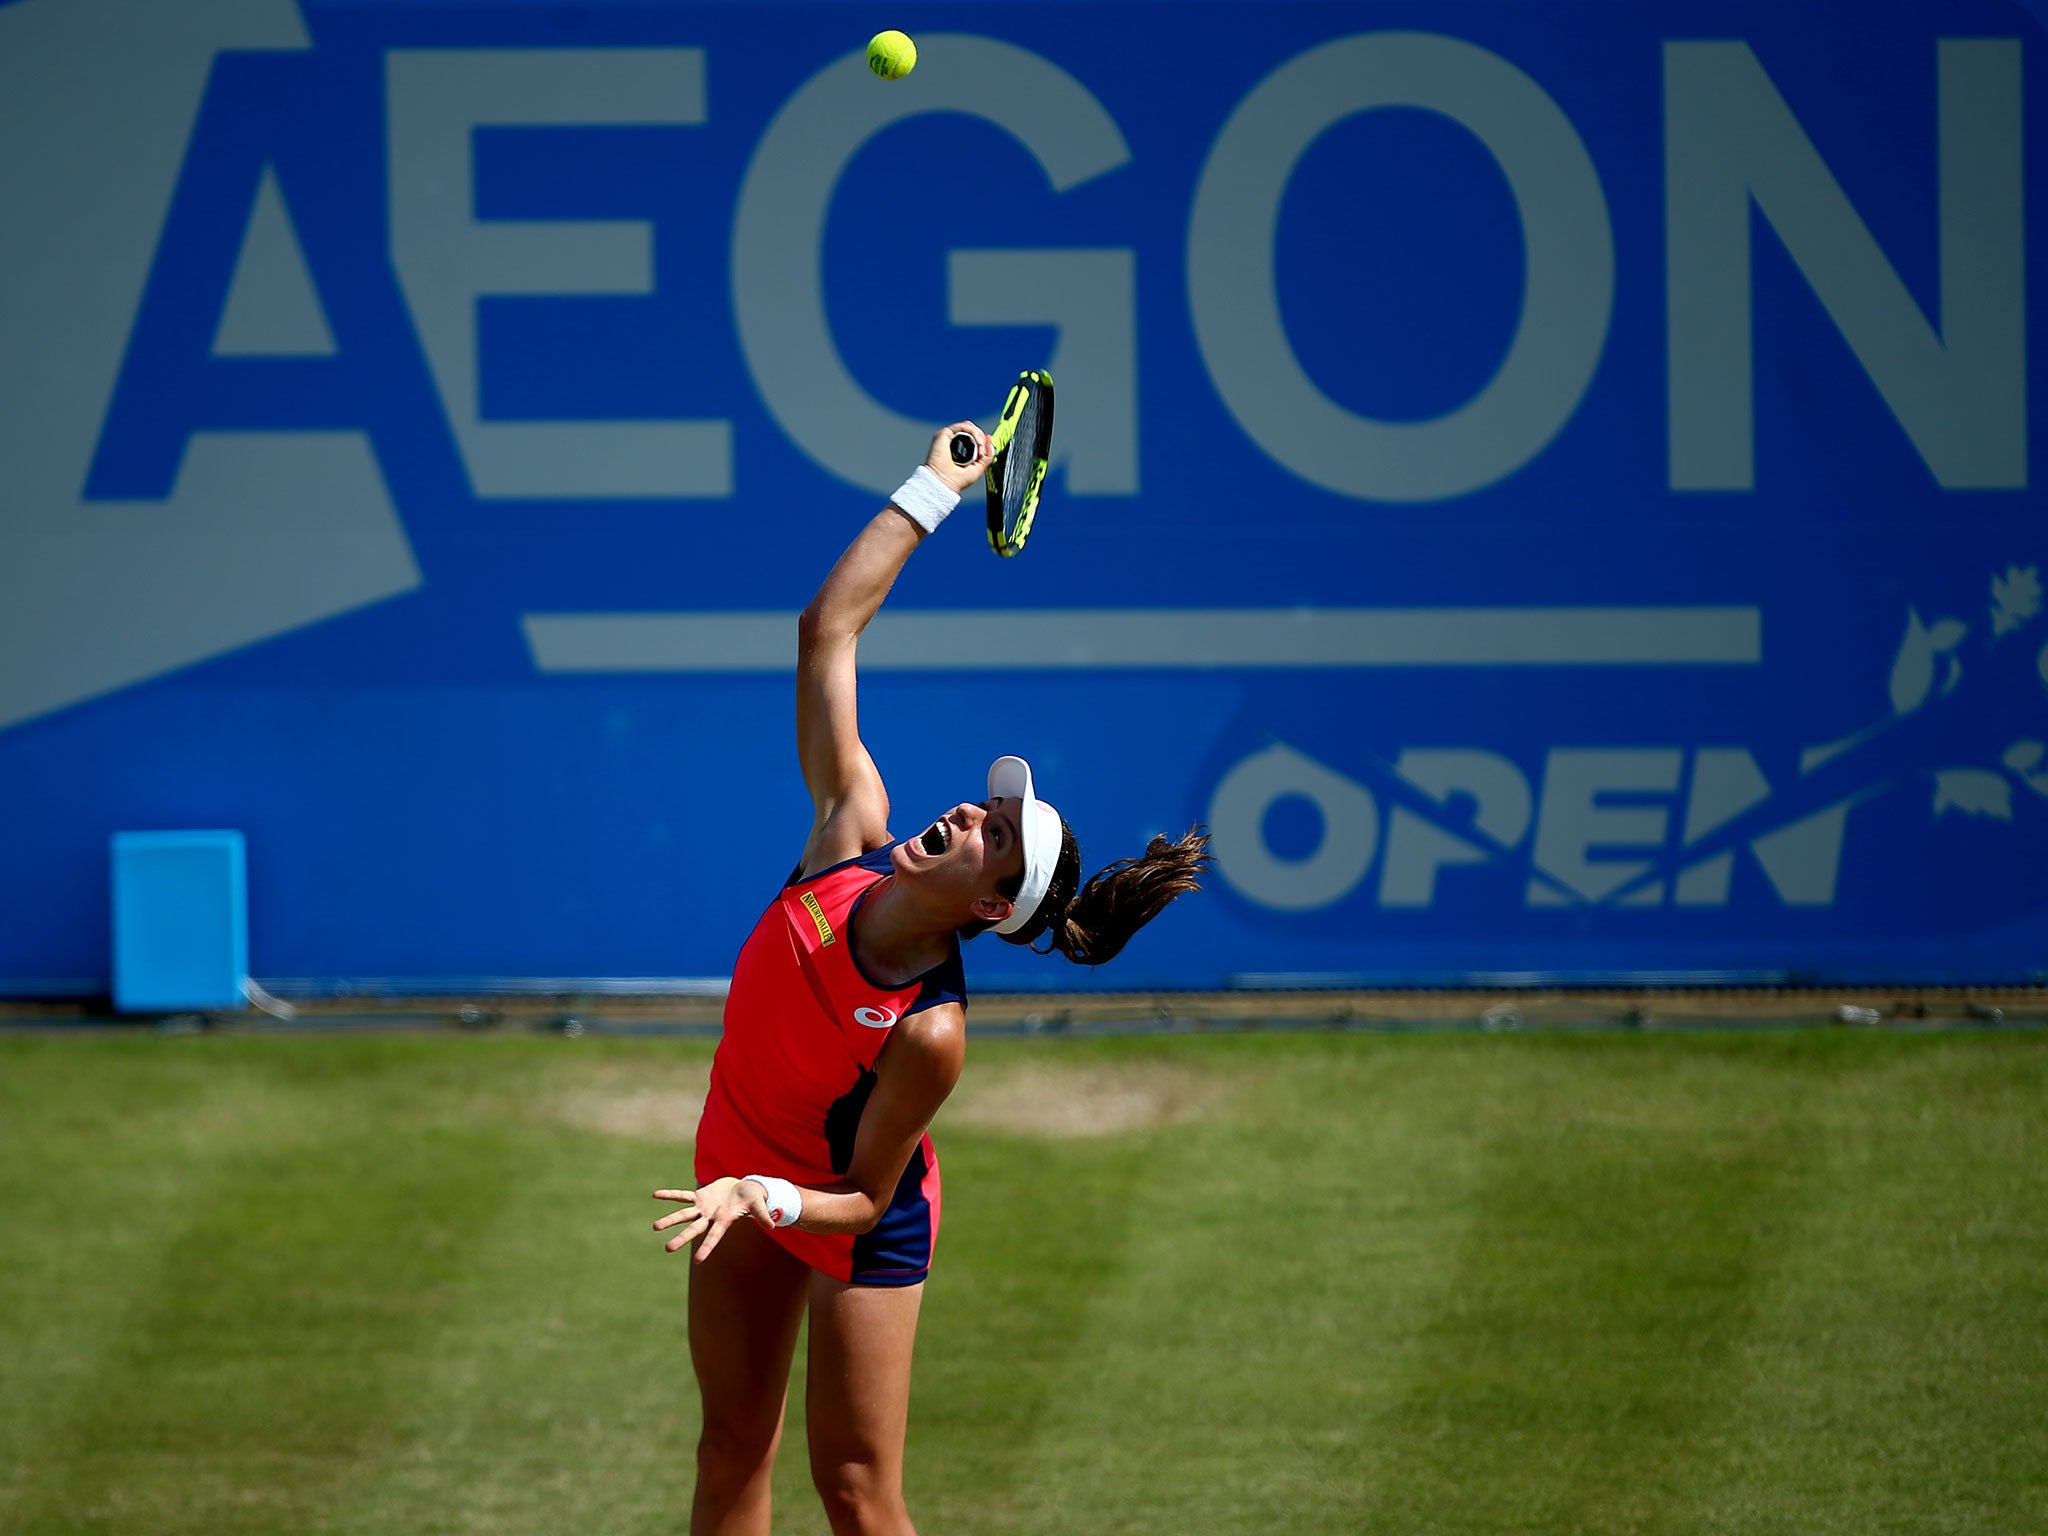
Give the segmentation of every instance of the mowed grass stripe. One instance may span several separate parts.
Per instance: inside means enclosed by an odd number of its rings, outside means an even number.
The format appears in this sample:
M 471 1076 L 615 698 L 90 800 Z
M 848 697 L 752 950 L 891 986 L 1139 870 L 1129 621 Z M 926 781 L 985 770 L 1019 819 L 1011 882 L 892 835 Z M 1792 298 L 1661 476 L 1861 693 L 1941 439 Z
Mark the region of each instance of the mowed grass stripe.
M 23 1504 L 42 1494 L 50 1458 L 68 1455 L 72 1409 L 108 1374 L 108 1356 L 122 1345 L 139 1301 L 170 1285 L 171 1248 L 193 1209 L 207 1202 L 232 1158 L 285 1132 L 255 1111 L 247 1080 L 191 1053 L 171 1054 L 150 1040 L 84 1042 L 28 1039 L 12 1041 L 0 1064 L 0 1299 L 0 1530 L 24 1530 Z
M 2048 1060 L 2040 1051 L 1985 1050 L 1975 1041 L 1928 1042 L 1846 1082 L 1812 1111 L 1823 1152 L 1809 1199 L 1740 1353 L 1743 1377 L 1723 1460 L 1704 1472 L 1692 1499 L 1702 1533 L 1796 1529 L 1814 1536 L 1876 1536 L 1889 1532 L 1973 1533 L 2048 1529 L 2048 1172 Z
M 393 1405 L 393 1433 L 352 1474 L 324 1528 L 340 1536 L 537 1536 L 565 1532 L 675 1532 L 687 1526 L 697 1421 L 686 1334 L 687 1256 L 663 1254 L 651 1190 L 689 1185 L 696 1102 L 711 1052 L 707 1044 L 587 1041 L 575 1043 L 533 1042 L 549 1070 L 481 1096 L 482 1110 L 527 1149 L 521 1178 L 493 1194 L 492 1220 L 471 1233 L 448 1299 L 446 1324 L 421 1341 L 402 1401 Z M 612 1135 L 588 1129 L 607 1101 L 624 1107 Z
M 1100 1144 L 1098 1176 L 1124 1192 L 1115 1212 L 1128 1247 L 1062 1362 L 1050 1410 L 1032 1439 L 1005 1447 L 1016 1463 L 1010 1499 L 977 1511 L 965 1496 L 949 1529 L 1036 1532 L 1330 1531 L 1354 1528 L 1365 1493 L 1360 1470 L 1372 1454 L 1367 1435 L 1439 1290 L 1460 1230 L 1471 1163 L 1454 1143 L 1458 1114 L 1430 1089 L 1427 1055 L 1394 1049 L 1361 1055 L 1349 1041 L 1242 1039 L 1107 1044 L 1066 1059 L 1077 1069 L 1100 1059 L 1200 1067 L 1230 1089 L 1195 1123 Z M 1038 1237 L 1045 1265 L 1057 1268 L 1087 1243 L 1059 1219 L 1061 1185 L 1045 1186 L 1052 1217 Z M 981 1392 L 1002 1391 L 1001 1360 L 988 1359 Z M 923 1454 L 943 1460 L 952 1448 L 931 1444 Z
M 1732 1425 L 1740 1346 L 1811 1193 L 1815 1106 L 1837 1089 L 1828 1062 L 1766 1050 L 1671 1052 L 1659 1042 L 1556 1040 L 1488 1053 L 1463 1081 L 1482 1166 L 1460 1254 L 1411 1369 L 1402 1405 L 1385 1427 L 1399 1454 L 1381 1458 L 1371 1519 L 1361 1528 L 1374 1531 L 1623 1532 L 1677 1529 L 1699 1465 L 1720 1455 Z
M 191 1042 L 194 1053 L 217 1057 L 254 1136 L 227 1135 L 207 1178 L 178 1194 L 160 1255 L 110 1318 L 74 1319 L 73 1326 L 112 1333 L 91 1382 L 74 1392 L 17 1502 L 18 1529 L 54 1536 L 117 1531 L 221 1535 L 323 1529 L 332 1497 L 366 1453 L 387 1437 L 421 1337 L 443 1321 L 466 1230 L 490 1221 L 495 1193 L 518 1181 L 525 1152 L 518 1139 L 420 1115 L 436 1089 L 430 1054 L 380 1043 L 328 1042 L 316 1069 L 303 1042 Z M 76 1268 L 90 1280 L 100 1270 L 88 1249 Z

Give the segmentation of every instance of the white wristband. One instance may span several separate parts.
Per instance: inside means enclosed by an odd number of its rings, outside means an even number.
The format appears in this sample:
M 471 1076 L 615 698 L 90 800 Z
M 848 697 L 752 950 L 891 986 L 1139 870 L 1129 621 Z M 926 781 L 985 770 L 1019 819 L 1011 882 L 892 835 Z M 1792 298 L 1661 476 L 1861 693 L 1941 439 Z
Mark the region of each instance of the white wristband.
M 802 1208 L 801 1192 L 792 1182 L 776 1177 L 756 1174 L 744 1176 L 749 1180 L 760 1184 L 766 1192 L 766 1204 L 773 1223 L 777 1228 L 795 1225 L 800 1217 Z
M 920 464 L 910 477 L 890 498 L 892 504 L 905 513 L 927 533 L 934 531 L 956 507 L 960 499 L 959 494 L 946 485 L 928 465 Z

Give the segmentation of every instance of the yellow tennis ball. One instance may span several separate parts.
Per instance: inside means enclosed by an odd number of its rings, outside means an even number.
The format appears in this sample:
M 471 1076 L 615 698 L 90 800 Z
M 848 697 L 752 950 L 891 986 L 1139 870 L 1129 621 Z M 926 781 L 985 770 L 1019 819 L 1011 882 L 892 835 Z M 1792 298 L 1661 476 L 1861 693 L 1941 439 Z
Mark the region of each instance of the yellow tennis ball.
M 885 30 L 872 37 L 867 49 L 867 61 L 870 68 L 878 77 L 891 80 L 903 78 L 911 72 L 916 63 L 917 51 L 914 42 L 904 33 L 898 30 Z

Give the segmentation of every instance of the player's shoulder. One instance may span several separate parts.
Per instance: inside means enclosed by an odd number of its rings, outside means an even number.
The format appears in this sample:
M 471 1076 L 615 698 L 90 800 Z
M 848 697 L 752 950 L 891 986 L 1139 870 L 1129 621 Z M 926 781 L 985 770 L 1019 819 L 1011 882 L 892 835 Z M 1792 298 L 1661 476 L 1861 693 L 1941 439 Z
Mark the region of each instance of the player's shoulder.
M 947 1075 L 957 1075 L 965 1051 L 966 1023 L 964 1004 L 958 1000 L 948 1000 L 922 1008 L 903 1017 L 891 1032 L 888 1052 L 907 1065 Z
M 936 1041 L 964 1032 L 966 1023 L 964 999 L 949 998 L 931 1003 L 905 1015 L 897 1026 L 898 1030 L 923 1040 Z

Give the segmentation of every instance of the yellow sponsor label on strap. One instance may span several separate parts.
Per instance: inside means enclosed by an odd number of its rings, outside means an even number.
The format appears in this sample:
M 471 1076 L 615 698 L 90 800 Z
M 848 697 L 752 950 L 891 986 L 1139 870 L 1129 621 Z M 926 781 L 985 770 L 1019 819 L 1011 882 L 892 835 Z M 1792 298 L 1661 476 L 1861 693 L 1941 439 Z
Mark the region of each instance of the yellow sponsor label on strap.
M 806 890 L 801 896 L 801 900 L 814 922 L 822 946 L 829 946 L 835 942 L 835 934 L 814 893 Z

